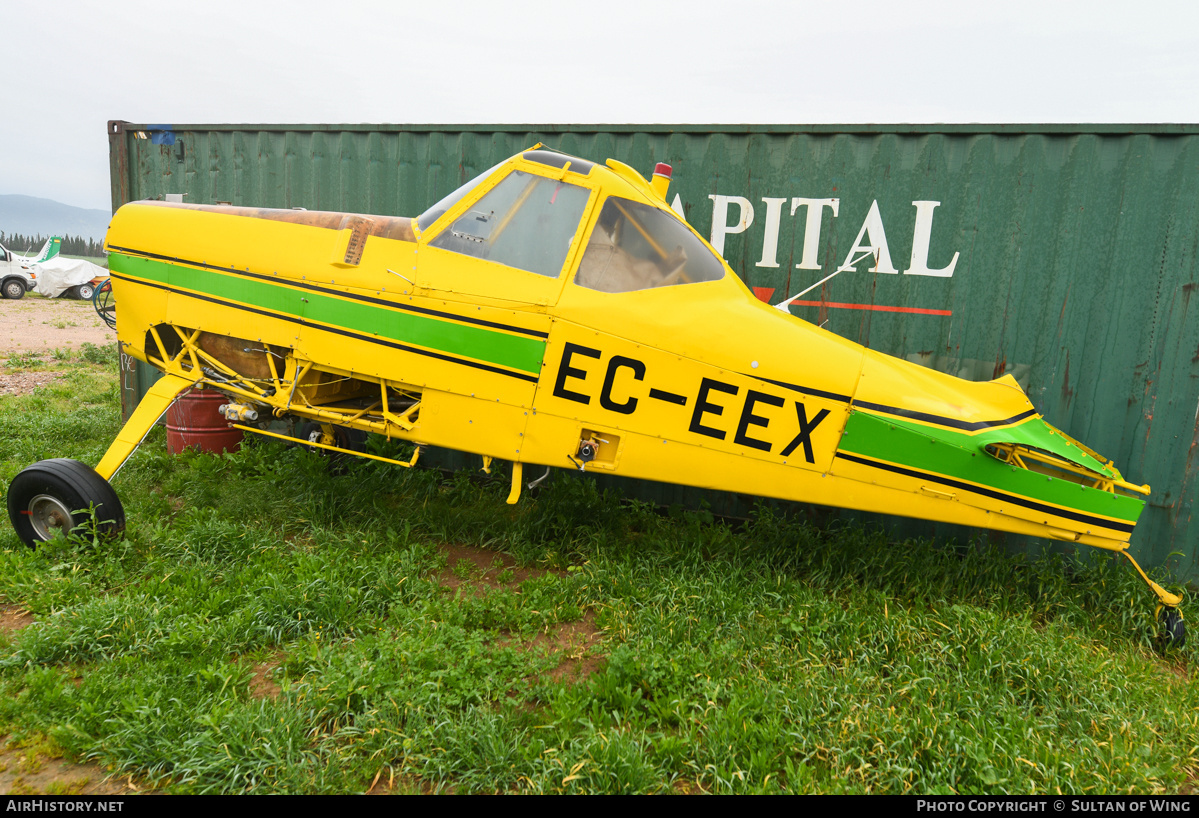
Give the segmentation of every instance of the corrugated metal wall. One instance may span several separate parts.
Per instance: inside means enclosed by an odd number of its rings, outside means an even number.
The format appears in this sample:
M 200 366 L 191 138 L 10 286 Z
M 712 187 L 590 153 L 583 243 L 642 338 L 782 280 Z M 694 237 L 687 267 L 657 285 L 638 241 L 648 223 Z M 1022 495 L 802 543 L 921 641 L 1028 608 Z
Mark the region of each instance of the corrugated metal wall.
M 774 303 L 833 276 L 797 300 L 792 312 L 878 350 L 977 380 L 1012 372 L 1050 422 L 1116 461 L 1131 481 L 1151 483 L 1155 492 L 1134 538 L 1134 552 L 1149 565 L 1168 562 L 1181 577 L 1198 578 L 1195 451 L 1199 438 L 1199 317 L 1190 311 L 1199 247 L 1199 126 L 353 126 L 152 126 L 110 122 L 114 208 L 129 200 L 183 193 L 185 201 L 413 215 L 475 174 L 537 141 L 591 159 L 617 158 L 648 174 L 659 160 L 675 166 L 669 198 L 764 299 Z M 668 502 L 685 496 L 672 487 L 640 487 L 638 492 Z M 745 506 L 743 498 L 721 496 L 713 501 L 725 511 Z M 931 531 L 906 523 L 905 532 Z

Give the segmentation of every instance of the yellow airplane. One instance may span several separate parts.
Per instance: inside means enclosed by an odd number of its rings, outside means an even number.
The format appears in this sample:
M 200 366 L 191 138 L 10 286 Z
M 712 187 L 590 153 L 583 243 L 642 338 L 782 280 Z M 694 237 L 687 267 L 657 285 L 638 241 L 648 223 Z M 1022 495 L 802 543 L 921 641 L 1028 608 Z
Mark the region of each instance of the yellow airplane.
M 614 159 L 600 164 L 535 146 L 481 174 L 415 218 L 148 202 L 126 204 L 113 217 L 106 240 L 122 350 L 163 371 L 95 470 L 66 458 L 44 461 L 21 471 L 8 490 L 9 515 L 21 539 L 32 546 L 87 520 L 92 505 L 107 534 L 124 530 L 124 512 L 108 482 L 174 400 L 191 389 L 214 389 L 229 397 L 221 411 L 236 428 L 279 437 L 267 424 L 281 419 L 319 424 L 313 446 L 381 459 L 352 449 L 349 429 L 417 443 L 410 467 L 427 444 L 513 462 L 510 503 L 522 493 L 524 464 L 563 467 L 1001 530 L 1109 549 L 1127 557 L 1156 594 L 1168 637 L 1179 643 L 1185 634 L 1176 596 L 1148 579 L 1126 550 L 1150 487 L 1128 483 L 1112 463 L 1045 422 L 1012 377 L 970 383 L 865 348 L 760 302 L 703 238 L 666 206 L 670 166 L 659 165 L 651 181 Z

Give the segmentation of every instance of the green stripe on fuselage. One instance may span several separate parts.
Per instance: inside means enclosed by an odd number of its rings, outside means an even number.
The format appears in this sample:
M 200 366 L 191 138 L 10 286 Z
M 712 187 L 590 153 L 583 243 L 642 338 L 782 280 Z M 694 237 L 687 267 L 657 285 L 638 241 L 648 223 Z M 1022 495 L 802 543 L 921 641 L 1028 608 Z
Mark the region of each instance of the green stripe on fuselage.
M 279 285 L 224 273 L 110 252 L 110 267 L 117 272 L 292 316 L 419 346 L 453 355 L 458 355 L 533 374 L 539 374 L 546 344 L 544 340 L 513 335 L 498 331 L 410 313 L 376 305 L 288 287 L 282 278 Z
M 886 418 L 859 411 L 852 411 L 838 448 L 844 451 L 987 487 L 1069 509 L 1135 522 L 1145 505 L 1142 500 L 1080 485 L 1070 480 L 1055 478 L 1005 464 L 985 452 L 983 447 L 992 442 L 1014 442 L 1044 447 L 1050 427 L 1037 417 L 1020 424 L 972 435 L 961 434 L 941 427 L 934 428 L 893 418 Z

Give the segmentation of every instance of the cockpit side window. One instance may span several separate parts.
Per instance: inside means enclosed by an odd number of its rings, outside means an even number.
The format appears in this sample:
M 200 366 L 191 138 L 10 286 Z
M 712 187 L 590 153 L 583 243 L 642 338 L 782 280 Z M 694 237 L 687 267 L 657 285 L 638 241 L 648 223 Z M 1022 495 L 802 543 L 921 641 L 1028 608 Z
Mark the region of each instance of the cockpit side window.
M 417 225 L 422 230 L 428 229 L 435 221 L 493 173 L 501 165 L 496 165 L 467 182 L 437 202 L 417 217 Z
M 611 197 L 606 200 L 581 261 L 573 282 L 583 287 L 604 292 L 617 293 L 721 279 L 725 273 L 723 263 L 698 237 L 672 214 L 661 209 L 627 199 Z
M 549 277 L 556 277 L 560 274 L 583 214 L 590 192 L 587 188 L 517 170 L 512 172 L 465 213 L 432 240 L 430 246 L 486 260 Z

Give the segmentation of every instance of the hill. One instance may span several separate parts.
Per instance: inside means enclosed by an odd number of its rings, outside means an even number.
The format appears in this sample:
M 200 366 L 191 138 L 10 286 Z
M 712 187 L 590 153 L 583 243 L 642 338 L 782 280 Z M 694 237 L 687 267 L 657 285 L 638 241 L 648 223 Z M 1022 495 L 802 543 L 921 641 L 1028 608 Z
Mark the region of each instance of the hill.
M 9 235 L 15 234 L 48 236 L 53 235 L 72 235 L 102 241 L 112 214 L 107 210 L 81 208 L 63 204 L 53 200 L 17 194 L 0 194 L 0 230 Z

